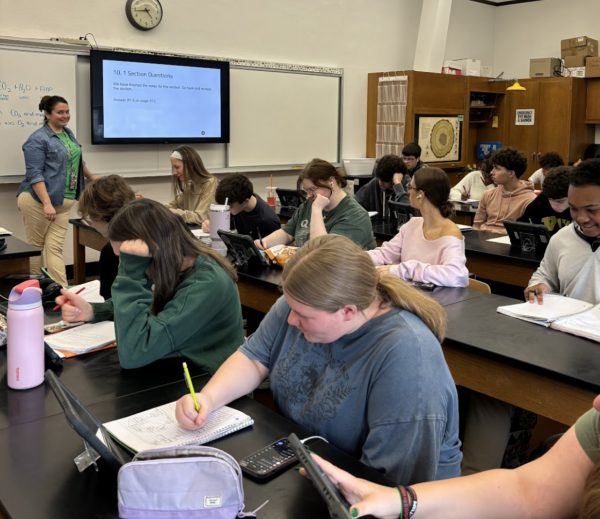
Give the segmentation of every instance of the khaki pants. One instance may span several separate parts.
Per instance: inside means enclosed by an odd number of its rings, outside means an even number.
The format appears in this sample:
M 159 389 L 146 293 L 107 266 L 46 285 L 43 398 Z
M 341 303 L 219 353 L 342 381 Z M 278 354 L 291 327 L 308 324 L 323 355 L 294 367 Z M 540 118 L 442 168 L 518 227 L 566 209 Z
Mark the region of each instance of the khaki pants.
M 53 221 L 46 219 L 43 209 L 43 205 L 35 200 L 29 192 L 21 192 L 17 199 L 17 205 L 23 219 L 27 240 L 29 244 L 42 248 L 42 257 L 30 257 L 31 273 L 39 275 L 41 262 L 43 261 L 51 277 L 63 286 L 67 285 L 66 271 L 64 261 L 63 251 L 68 225 L 70 210 L 75 201 L 65 198 L 62 206 L 55 206 L 56 216 Z

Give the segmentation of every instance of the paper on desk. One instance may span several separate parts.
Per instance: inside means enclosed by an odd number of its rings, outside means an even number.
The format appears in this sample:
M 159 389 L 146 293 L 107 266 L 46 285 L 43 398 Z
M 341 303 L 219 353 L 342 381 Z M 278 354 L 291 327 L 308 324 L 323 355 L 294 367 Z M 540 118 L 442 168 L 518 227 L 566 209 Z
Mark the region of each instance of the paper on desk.
M 502 237 L 492 238 L 485 241 L 487 241 L 493 243 L 498 243 L 510 245 L 511 244 L 510 239 L 508 236 L 500 236 Z
M 83 324 L 77 327 L 68 329 L 62 332 L 46 336 L 45 340 L 49 346 L 56 350 L 81 354 L 103 347 L 114 342 L 116 338 L 115 330 L 113 321 L 101 321 L 103 322 Z
M 0 227 L 0 236 L 7 235 L 11 235 L 13 234 L 12 231 L 9 230 L 3 227 Z
M 368 213 L 369 217 L 373 217 L 379 214 L 378 213 L 377 211 L 368 211 Z
M 100 280 L 93 280 L 79 285 L 71 286 L 68 289 L 69 291 L 75 293 L 82 288 L 86 288 L 79 295 L 83 298 L 88 302 L 93 303 L 101 303 L 105 301 L 104 297 L 100 296 Z
M 474 229 L 473 228 L 473 227 L 469 225 L 460 224 L 456 224 L 460 231 L 462 232 L 470 230 Z
M 210 233 L 205 233 L 207 232 L 202 231 L 202 229 L 192 229 L 191 231 L 194 236 L 199 239 L 201 238 L 205 238 L 210 237 Z

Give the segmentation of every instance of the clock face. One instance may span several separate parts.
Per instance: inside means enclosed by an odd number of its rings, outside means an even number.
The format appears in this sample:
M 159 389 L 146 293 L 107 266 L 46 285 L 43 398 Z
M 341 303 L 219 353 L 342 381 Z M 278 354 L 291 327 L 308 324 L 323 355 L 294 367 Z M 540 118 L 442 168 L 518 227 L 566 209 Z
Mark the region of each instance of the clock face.
M 127 0 L 125 8 L 127 17 L 130 23 L 136 28 L 140 30 L 149 30 L 155 28 L 161 22 L 163 14 L 162 6 L 159 0 Z

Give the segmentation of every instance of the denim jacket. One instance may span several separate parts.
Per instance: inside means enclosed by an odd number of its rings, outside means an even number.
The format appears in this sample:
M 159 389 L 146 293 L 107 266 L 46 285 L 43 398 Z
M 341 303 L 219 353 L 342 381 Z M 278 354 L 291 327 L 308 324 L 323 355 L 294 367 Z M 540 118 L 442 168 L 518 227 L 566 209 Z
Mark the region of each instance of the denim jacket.
M 36 201 L 41 202 L 32 187 L 33 184 L 43 181 L 46 186 L 52 205 L 59 206 L 63 204 L 66 180 L 68 152 L 58 137 L 48 126 L 44 125 L 30 135 L 22 148 L 24 153 L 26 169 L 25 178 L 20 185 L 17 192 L 17 196 L 24 191 L 30 192 Z M 77 199 L 84 187 L 83 156 L 79 168 L 76 196 Z M 70 128 L 64 128 L 66 132 L 72 141 L 81 147 Z

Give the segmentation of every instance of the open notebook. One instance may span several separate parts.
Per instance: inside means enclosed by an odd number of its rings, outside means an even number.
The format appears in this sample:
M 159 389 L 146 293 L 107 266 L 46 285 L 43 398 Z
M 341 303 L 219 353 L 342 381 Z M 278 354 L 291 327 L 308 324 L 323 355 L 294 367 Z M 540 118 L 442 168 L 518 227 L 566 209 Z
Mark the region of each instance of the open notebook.
M 600 305 L 595 306 L 589 303 L 572 298 L 555 294 L 546 294 L 542 305 L 528 302 L 497 307 L 497 312 L 513 317 L 561 331 L 584 337 L 595 341 L 600 342 Z
M 105 423 L 104 427 L 115 440 L 133 452 L 138 452 L 143 450 L 182 445 L 199 445 L 207 443 L 254 424 L 253 419 L 241 411 L 225 406 L 211 413 L 204 424 L 200 429 L 192 431 L 183 429 L 177 424 L 175 417 L 175 401 L 121 419 Z

